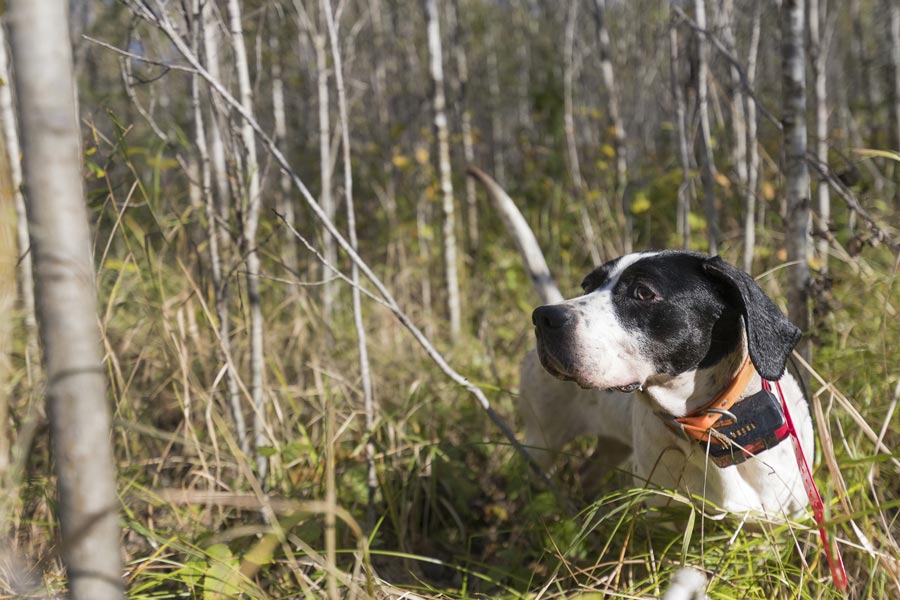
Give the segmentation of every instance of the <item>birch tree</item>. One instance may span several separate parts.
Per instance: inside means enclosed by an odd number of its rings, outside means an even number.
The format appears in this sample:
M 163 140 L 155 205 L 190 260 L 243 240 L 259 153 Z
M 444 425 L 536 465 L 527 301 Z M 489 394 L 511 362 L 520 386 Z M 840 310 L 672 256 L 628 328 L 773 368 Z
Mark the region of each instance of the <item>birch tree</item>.
M 747 129 L 747 182 L 744 199 L 745 210 L 744 221 L 744 236 L 743 267 L 746 273 L 752 273 L 753 261 L 755 252 L 756 216 L 756 202 L 760 171 L 759 148 L 757 138 L 758 119 L 755 99 L 748 94 L 744 96 L 746 105 Z M 752 90 L 755 84 L 761 31 L 761 4 L 757 3 L 754 8 L 747 62 L 747 84 Z
M 574 72 L 575 68 L 574 59 L 575 37 L 579 4 L 579 0 L 571 0 L 568 5 L 564 37 L 563 74 L 564 129 L 566 142 L 566 148 L 571 178 L 576 192 L 580 196 L 584 186 L 577 146 L 577 137 L 574 118 Z M 499 184 L 503 185 L 502 179 Z
M 368 526 L 374 526 L 374 502 L 377 485 L 377 475 L 375 469 L 375 449 L 372 437 L 374 433 L 374 403 L 366 336 L 361 301 L 359 268 L 354 262 L 351 266 L 351 296 L 355 330 L 356 330 L 361 382 L 363 391 L 366 439 L 367 479 L 368 497 L 367 508 Z M 322 9 L 325 15 L 331 46 L 340 119 L 345 202 L 347 217 L 348 239 L 353 250 L 358 252 L 358 244 L 354 203 L 348 108 L 347 97 L 345 89 L 341 54 L 338 33 L 338 28 L 330 0 L 322 0 Z
M 278 30 L 274 26 L 269 34 L 269 43 L 272 54 L 271 69 L 271 86 L 275 141 L 279 144 L 283 144 L 287 137 L 287 123 L 285 107 L 282 46 Z M 282 255 L 284 263 L 288 270 L 296 274 L 298 266 L 298 261 L 296 249 L 296 241 L 291 231 L 295 223 L 294 204 L 291 197 L 291 184 L 289 176 L 281 170 L 278 175 L 279 184 L 277 189 L 275 203 L 279 213 L 283 218 L 288 227 L 283 228 L 283 242 Z M 281 7 L 276 7 L 279 12 Z
M 632 250 L 633 226 L 633 218 L 629 198 L 626 192 L 628 171 L 625 125 L 620 113 L 619 98 L 620 91 L 617 85 L 611 55 L 611 46 L 609 33 L 606 24 L 606 0 L 595 0 L 595 20 L 597 32 L 600 67 L 603 84 L 607 92 L 607 105 L 610 125 L 613 135 L 616 166 L 616 197 L 621 204 L 625 220 L 625 226 L 623 238 L 623 251 L 629 254 Z
M 260 479 L 264 479 L 267 472 L 268 462 L 266 457 L 260 452 L 260 448 L 269 444 L 265 431 L 265 413 L 263 379 L 263 321 L 260 303 L 260 263 L 256 240 L 261 200 L 260 178 L 255 135 L 249 121 L 243 120 L 239 129 L 245 155 L 244 170 L 246 205 L 243 213 L 245 217 L 242 226 L 242 239 L 246 265 L 247 292 L 250 315 L 250 393 L 254 408 L 253 428 L 257 467 Z M 244 42 L 239 0 L 229 0 L 227 5 L 231 38 L 238 78 L 238 88 L 241 107 L 249 115 L 253 116 L 253 102 L 246 48 Z
M 450 158 L 448 123 L 446 113 L 442 49 L 438 10 L 436 0 L 424 0 L 425 6 L 430 74 L 433 87 L 433 100 L 434 126 L 437 139 L 438 155 L 438 167 L 442 199 L 443 221 L 443 248 L 451 338 L 456 341 L 461 333 L 461 311 L 456 252 L 455 213 Z
M 732 160 L 740 190 L 744 191 L 748 184 L 747 161 L 747 140 L 744 97 L 740 75 L 737 66 L 732 64 L 729 68 L 729 80 L 731 127 L 733 140 L 731 146 Z M 722 40 L 725 47 L 733 56 L 737 56 L 737 45 L 734 30 L 735 13 L 734 6 L 734 0 L 722 0 L 719 12 L 719 23 L 722 34 Z
M 670 78 L 674 109 L 679 161 L 681 169 L 681 181 L 678 188 L 677 195 L 676 231 L 682 241 L 682 248 L 689 248 L 690 232 L 689 214 L 693 187 L 690 170 L 690 158 L 685 119 L 685 100 L 679 73 L 678 30 L 675 22 L 670 20 L 668 33 Z
M 9 163 L 10 182 L 14 199 L 18 248 L 18 284 L 26 332 L 25 356 L 27 373 L 30 383 L 34 383 L 34 362 L 38 360 L 37 326 L 35 316 L 35 307 L 33 273 L 25 201 L 22 191 L 22 169 L 20 161 L 20 146 L 11 87 L 11 78 L 6 48 L 5 29 L 0 26 L 0 89 L 0 122 L 6 147 L 6 153 Z
M 889 59 L 891 74 L 889 85 L 892 93 L 890 95 L 891 99 L 890 114 L 891 131 L 895 150 L 900 150 L 900 6 L 896 1 L 886 0 L 885 5 L 889 34 Z M 900 200 L 900 190 L 895 195 Z
M 708 66 L 707 45 L 703 31 L 707 29 L 705 0 L 695 0 L 695 18 L 699 31 L 696 36 L 697 68 L 697 107 L 700 124 L 700 160 L 701 178 L 703 186 L 705 214 L 707 222 L 708 240 L 708 252 L 712 255 L 717 254 L 719 237 L 718 212 L 716 202 L 715 179 L 715 166 L 711 140 L 711 135 L 708 104 Z
M 76 600 L 120 599 L 124 596 L 119 549 L 118 507 L 110 434 L 110 408 L 107 401 L 98 321 L 94 270 L 87 210 L 81 176 L 81 151 L 66 3 L 45 0 L 16 0 L 8 5 L 18 105 L 27 108 L 19 113 L 24 151 L 24 180 L 27 187 L 27 211 L 34 268 L 36 304 L 46 377 L 46 391 L 58 492 L 63 558 L 68 572 L 70 596 Z
M 805 67 L 804 38 L 804 0 L 784 0 L 781 11 L 781 33 L 782 83 L 785 192 L 786 198 L 786 244 L 789 276 L 787 295 L 789 318 L 805 333 L 809 326 L 808 290 L 810 281 L 808 262 L 808 227 L 810 216 L 809 179 L 806 157 L 807 145 Z M 803 338 L 798 345 L 798 350 L 807 360 L 810 355 L 809 338 Z
M 467 40 L 462 22 L 463 14 L 459 6 L 459 0 L 455 0 L 451 3 L 449 13 L 452 29 L 454 33 L 452 46 L 457 72 L 457 79 L 459 88 L 460 120 L 464 159 L 467 165 L 472 165 L 475 161 L 473 129 L 471 111 L 469 107 L 469 100 L 468 61 L 465 50 Z M 477 200 L 474 180 L 467 177 L 465 182 L 466 196 L 466 228 L 470 251 L 478 247 L 478 223 Z
M 824 44 L 824 34 L 822 29 L 827 20 L 827 0 L 808 0 L 809 39 L 810 59 L 814 83 L 815 129 L 815 157 L 820 165 L 827 166 L 828 160 L 828 118 L 827 95 L 827 49 Z M 827 271 L 828 264 L 829 234 L 831 215 L 829 188 L 828 183 L 820 179 L 816 185 L 818 214 L 819 235 L 816 242 L 816 247 L 822 270 Z
M 209 103 L 209 128 L 206 127 L 202 112 L 195 112 L 195 127 L 199 136 L 201 130 L 208 135 L 208 151 L 205 134 L 203 140 L 197 140 L 198 151 L 201 155 L 201 168 L 204 161 L 202 155 L 206 150 L 212 180 L 215 185 L 214 198 L 207 198 L 206 210 L 208 223 L 209 249 L 214 291 L 214 300 L 218 329 L 219 344 L 225 361 L 225 381 L 228 404 L 234 421 L 239 445 L 243 452 L 249 452 L 249 444 L 240 393 L 231 350 L 231 317 L 229 313 L 229 280 L 223 269 L 223 255 L 229 240 L 226 230 L 230 193 L 223 140 L 220 123 L 225 111 L 214 94 Z M 219 21 L 213 11 L 213 3 L 200 1 L 200 15 L 197 25 L 201 28 L 204 53 L 204 63 L 210 74 L 218 81 L 221 77 L 219 58 Z M 201 109 L 199 81 L 191 82 L 196 88 L 196 109 Z

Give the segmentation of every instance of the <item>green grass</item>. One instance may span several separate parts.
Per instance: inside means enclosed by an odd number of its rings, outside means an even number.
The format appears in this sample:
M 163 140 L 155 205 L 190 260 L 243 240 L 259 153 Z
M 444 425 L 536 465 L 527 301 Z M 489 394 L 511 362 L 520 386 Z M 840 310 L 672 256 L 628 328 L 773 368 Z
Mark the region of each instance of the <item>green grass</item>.
M 321 319 L 318 288 L 264 280 L 268 420 L 272 434 L 270 474 L 263 483 L 255 477 L 253 460 L 239 451 L 226 406 L 200 209 L 189 208 L 177 174 L 153 152 L 118 152 L 91 174 L 101 306 L 118 468 L 127 587 L 129 598 L 293 598 L 326 596 L 328 573 L 335 574 L 342 596 L 399 595 L 408 592 L 430 597 L 654 597 L 662 594 L 675 571 L 688 564 L 707 573 L 710 598 L 837 598 L 812 522 L 745 524 L 738 519 L 710 520 L 693 503 L 669 491 L 636 487 L 624 473 L 614 473 L 604 482 L 587 481 L 583 470 L 592 450 L 589 439 L 572 445 L 553 476 L 559 496 L 541 486 L 473 399 L 441 375 L 387 310 L 370 302 L 365 307 L 378 411 L 374 437 L 379 482 L 373 522 L 368 522 L 362 403 L 348 290 L 342 289 L 330 336 Z M 900 456 L 878 449 L 859 423 L 865 422 L 890 450 L 898 446 L 895 348 L 900 341 L 894 257 L 885 248 L 870 248 L 852 259 L 836 244 L 831 264 L 833 285 L 818 295 L 814 366 L 827 387 L 813 377 L 812 404 L 832 445 L 816 444 L 815 476 L 829 509 L 829 534 L 840 541 L 854 598 L 887 598 L 900 591 L 900 549 L 896 546 Z M 434 289 L 442 287 L 434 265 L 415 264 L 415 235 L 370 239 L 362 253 L 375 265 L 416 321 L 426 327 L 462 374 L 481 385 L 499 412 L 515 424 L 518 362 L 532 344 L 528 313 L 535 299 L 513 249 L 489 214 L 485 217 L 485 244 L 464 271 L 466 337 L 449 348 L 439 301 L 430 316 L 421 305 L 419 282 L 431 274 Z M 66 588 L 59 556 L 51 462 L 39 385 L 28 386 L 19 342 L 13 355 L 12 410 L 17 441 L 24 443 L 32 426 L 38 428 L 28 451 L 14 456 L 20 476 L 9 478 L 2 510 L 13 554 L 34 580 L 30 593 L 56 593 Z M 549 211 L 559 215 L 538 228 L 563 287 L 570 292 L 589 264 L 562 193 L 558 190 Z M 335 449 L 338 515 L 336 568 L 325 557 L 325 414 L 334 409 L 337 435 Z M 235 361 L 246 377 L 246 315 L 239 261 L 231 255 Z M 278 266 L 277 221 L 269 218 L 260 234 L 266 276 L 294 279 Z M 768 249 L 758 271 L 778 266 L 778 236 L 761 232 L 760 244 Z M 785 271 L 775 271 L 760 282 L 775 298 L 782 296 Z M 136 173 L 145 173 L 150 185 L 136 187 L 127 210 L 121 208 Z M 727 258 L 738 260 L 736 233 L 725 245 Z M 650 496 L 670 499 L 667 508 L 653 508 L 644 501 Z M 262 489 L 277 500 L 262 510 Z

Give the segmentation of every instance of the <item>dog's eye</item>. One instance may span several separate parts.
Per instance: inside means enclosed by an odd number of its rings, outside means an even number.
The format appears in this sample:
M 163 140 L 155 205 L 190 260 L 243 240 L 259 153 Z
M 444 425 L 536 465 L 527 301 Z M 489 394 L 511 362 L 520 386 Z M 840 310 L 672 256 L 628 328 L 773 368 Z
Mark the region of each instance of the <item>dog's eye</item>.
M 650 301 L 656 298 L 655 292 L 645 285 L 640 283 L 636 283 L 632 288 L 631 293 L 634 298 L 641 301 Z

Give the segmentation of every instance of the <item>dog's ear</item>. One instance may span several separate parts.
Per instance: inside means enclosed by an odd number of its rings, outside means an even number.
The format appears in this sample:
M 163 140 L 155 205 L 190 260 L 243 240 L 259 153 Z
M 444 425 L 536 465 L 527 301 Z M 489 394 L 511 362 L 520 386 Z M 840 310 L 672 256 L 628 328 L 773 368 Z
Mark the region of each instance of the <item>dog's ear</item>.
M 801 331 L 786 318 L 749 275 L 716 256 L 704 260 L 703 270 L 714 280 L 722 284 L 730 302 L 742 312 L 746 330 L 750 358 L 758 373 L 767 380 L 776 381 L 784 374 L 787 358 L 801 337 Z

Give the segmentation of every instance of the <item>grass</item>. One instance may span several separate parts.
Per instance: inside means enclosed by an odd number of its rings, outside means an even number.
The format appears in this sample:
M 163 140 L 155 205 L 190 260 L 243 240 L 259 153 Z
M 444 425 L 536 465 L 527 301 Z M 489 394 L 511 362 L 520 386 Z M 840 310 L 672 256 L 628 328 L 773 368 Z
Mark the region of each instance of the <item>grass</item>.
M 752 524 L 704 517 L 695 502 L 670 491 L 635 486 L 623 472 L 598 483 L 585 474 L 592 449 L 589 439 L 572 445 L 553 476 L 560 495 L 543 488 L 473 400 L 445 379 L 386 310 L 369 302 L 365 307 L 378 411 L 375 434 L 378 487 L 374 519 L 368 523 L 362 404 L 348 291 L 343 288 L 333 324 L 322 323 L 317 287 L 264 280 L 270 473 L 264 482 L 256 478 L 252 459 L 240 451 L 228 416 L 200 211 L 177 193 L 179 176 L 152 152 L 127 151 L 121 142 L 97 142 L 109 162 L 90 174 L 95 221 L 102 328 L 115 421 L 113 436 L 118 464 L 126 580 L 129 598 L 285 598 L 329 596 L 329 578 L 343 597 L 385 596 L 543 598 L 658 597 L 676 571 L 687 564 L 707 574 L 710 598 L 837 598 L 811 521 Z M 819 285 L 812 401 L 819 434 L 814 473 L 828 507 L 830 535 L 840 542 L 851 584 L 850 597 L 883 598 L 900 594 L 900 551 L 896 543 L 900 485 L 896 409 L 898 377 L 893 350 L 900 341 L 895 257 L 883 248 L 869 248 L 853 258 L 836 241 L 831 262 L 832 285 Z M 0 574 L 0 589 L 15 595 L 50 596 L 66 589 L 59 557 L 51 460 L 39 384 L 30 386 L 23 370 L 21 321 L 15 320 L 9 388 L 16 453 L 5 480 L 2 516 L 9 542 Z M 485 216 L 486 243 L 465 270 L 466 337 L 455 347 L 443 346 L 455 366 L 484 389 L 499 412 L 514 423 L 518 362 L 532 344 L 527 314 L 534 300 L 517 257 L 489 215 Z M 434 265 L 416 264 L 414 235 L 396 231 L 391 240 L 372 235 L 363 252 L 380 270 L 406 308 L 439 342 L 447 337 L 439 303 L 430 312 L 420 304 L 419 283 Z M 564 195 L 558 192 L 548 213 L 563 213 L 539 227 L 564 286 L 570 289 L 589 262 L 567 217 Z M 246 374 L 246 316 L 239 257 L 231 256 L 235 359 L 240 375 Z M 295 279 L 279 267 L 275 218 L 260 231 L 266 276 Z M 333 410 L 337 512 L 325 504 L 328 410 Z M 337 552 L 333 562 L 324 550 L 328 512 L 336 512 Z M 781 298 L 784 272 L 777 269 L 760 281 L 772 297 Z M 778 248 L 777 234 L 761 232 L 761 246 Z M 729 241 L 724 254 L 735 262 L 737 241 Z M 646 503 L 649 497 L 668 501 L 663 509 Z M 320 274 L 304 272 L 300 280 L 316 281 Z M 763 266 L 779 265 L 773 250 Z

